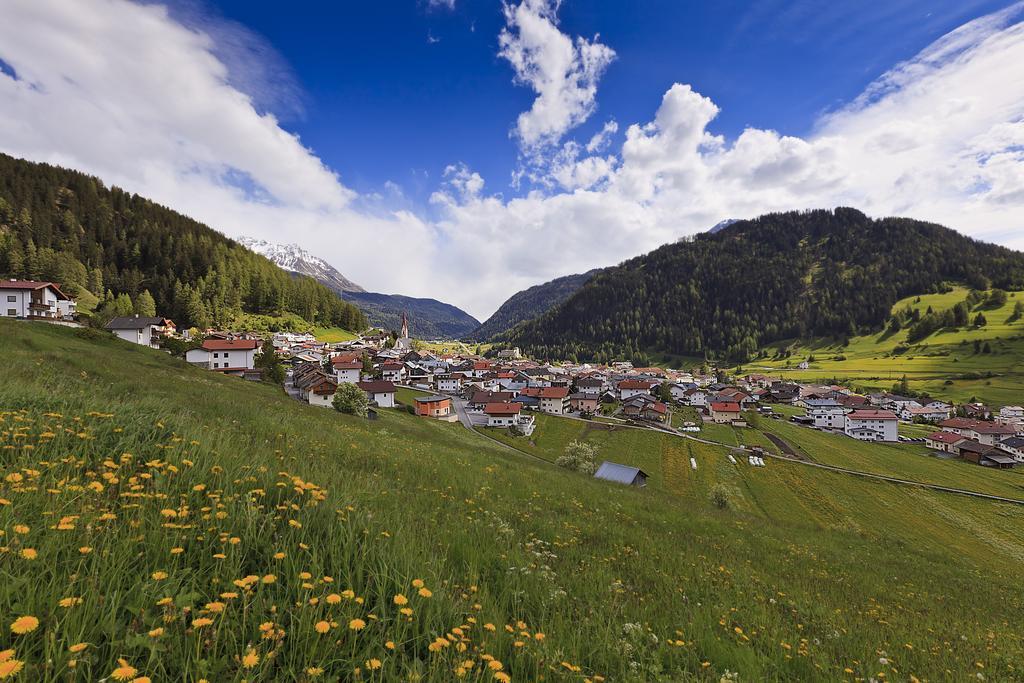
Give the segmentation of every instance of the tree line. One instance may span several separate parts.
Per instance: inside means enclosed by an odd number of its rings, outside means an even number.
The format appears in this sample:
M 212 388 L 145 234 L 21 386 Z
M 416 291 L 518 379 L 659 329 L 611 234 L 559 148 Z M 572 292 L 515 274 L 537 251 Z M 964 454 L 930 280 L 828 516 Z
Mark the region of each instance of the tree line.
M 82 173 L 45 164 L 37 164 L 0 154 L 0 276 L 59 282 L 67 292 L 97 306 L 98 318 L 115 313 L 149 311 L 174 319 L 181 326 L 228 326 L 243 312 L 270 315 L 295 314 L 313 324 L 358 330 L 367 326 L 363 312 L 311 278 L 294 277 L 266 259 L 203 224 L 142 197 L 103 184 L 99 179 Z

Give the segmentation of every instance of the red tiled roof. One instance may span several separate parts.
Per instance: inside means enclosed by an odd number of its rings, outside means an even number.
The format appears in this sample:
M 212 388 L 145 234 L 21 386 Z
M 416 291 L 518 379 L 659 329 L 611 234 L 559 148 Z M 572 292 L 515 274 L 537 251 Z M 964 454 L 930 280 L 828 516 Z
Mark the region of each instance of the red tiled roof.
M 378 380 L 374 381 L 361 381 L 356 383 L 359 388 L 368 393 L 394 393 L 396 389 L 394 384 L 390 381 L 382 380 Z
M 71 299 L 59 289 L 59 284 L 47 281 L 13 280 L 8 279 L 6 280 L 0 280 L 0 289 L 25 290 L 35 291 L 47 287 L 51 287 L 58 295 L 64 299 Z
M 565 387 L 547 387 L 541 388 L 537 395 L 538 398 L 545 399 L 563 399 L 567 397 L 569 393 L 569 389 Z
M 847 415 L 848 419 L 875 420 L 899 420 L 896 414 L 887 410 L 879 410 L 862 409 L 855 410 Z
M 363 365 L 362 363 L 353 361 L 345 361 L 343 362 L 332 362 L 332 367 L 337 370 L 343 370 L 362 369 Z
M 209 351 L 236 350 L 252 350 L 259 348 L 260 344 L 258 340 L 240 339 L 233 340 L 217 339 L 206 339 L 202 344 L 203 349 Z
M 927 437 L 928 440 L 949 444 L 953 444 L 965 438 L 957 434 L 950 432 L 941 431 L 932 434 Z
M 658 402 L 653 402 L 645 407 L 644 410 L 654 410 L 655 412 L 663 414 L 667 412 L 667 407 L 664 403 Z
M 715 412 L 740 412 L 741 410 L 739 404 L 734 402 L 713 402 L 711 405 L 711 409 Z
M 518 403 L 488 403 L 485 407 L 484 412 L 489 415 L 502 416 L 519 414 L 522 407 L 522 405 Z
M 636 389 L 649 390 L 655 383 L 643 380 L 623 380 L 618 384 L 618 388 L 627 390 Z

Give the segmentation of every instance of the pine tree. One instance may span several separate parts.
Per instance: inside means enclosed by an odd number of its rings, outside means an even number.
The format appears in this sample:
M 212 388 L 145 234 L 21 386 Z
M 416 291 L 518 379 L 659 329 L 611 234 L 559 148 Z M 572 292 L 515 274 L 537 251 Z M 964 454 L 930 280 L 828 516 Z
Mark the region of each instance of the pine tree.
M 135 301 L 135 313 L 141 316 L 148 317 L 153 317 L 157 315 L 156 303 L 153 297 L 150 293 L 148 288 L 138 295 Z

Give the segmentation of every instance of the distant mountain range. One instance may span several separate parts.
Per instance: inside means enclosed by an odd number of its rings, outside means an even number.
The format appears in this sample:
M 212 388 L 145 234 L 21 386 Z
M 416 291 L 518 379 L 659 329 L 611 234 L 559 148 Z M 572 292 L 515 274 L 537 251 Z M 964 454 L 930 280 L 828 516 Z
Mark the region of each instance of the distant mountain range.
M 479 327 L 468 335 L 470 339 L 478 341 L 488 341 L 510 330 L 518 324 L 537 317 L 566 300 L 586 283 L 594 275 L 601 269 L 594 269 L 586 273 L 564 276 L 519 292 L 508 299 Z
M 390 330 L 400 330 L 403 311 L 408 316 L 411 336 L 426 339 L 463 337 L 480 326 L 480 322 L 464 311 L 452 305 L 433 299 L 369 292 L 349 279 L 329 263 L 294 244 L 280 244 L 244 237 L 237 241 L 254 251 L 265 256 L 282 268 L 298 275 L 310 276 L 333 290 L 362 310 L 371 325 Z
M 942 226 L 905 218 L 872 219 L 853 208 L 839 209 L 779 213 L 729 223 L 685 241 L 676 242 L 597 273 L 571 295 L 545 313 L 498 336 L 500 341 L 518 346 L 533 357 L 605 361 L 619 356 L 641 361 L 651 352 L 701 356 L 707 353 L 744 363 L 765 345 L 775 341 L 823 336 L 843 339 L 880 330 L 890 320 L 893 303 L 905 297 L 943 291 L 955 282 L 981 290 L 990 288 L 1019 289 L 1024 283 L 1024 253 L 977 241 Z

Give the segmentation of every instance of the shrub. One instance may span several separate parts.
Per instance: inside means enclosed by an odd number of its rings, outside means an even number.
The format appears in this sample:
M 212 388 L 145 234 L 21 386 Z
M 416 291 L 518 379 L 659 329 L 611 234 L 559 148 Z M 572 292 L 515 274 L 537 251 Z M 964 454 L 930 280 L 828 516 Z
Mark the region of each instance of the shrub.
M 348 383 L 343 383 L 338 385 L 332 404 L 335 409 L 342 413 L 354 415 L 361 417 L 366 417 L 368 409 L 368 400 L 365 393 L 359 387 L 354 384 Z
M 717 484 L 710 490 L 710 498 L 713 504 L 718 508 L 723 510 L 728 508 L 730 504 L 730 498 L 728 490 L 723 484 Z
M 566 447 L 563 455 L 556 460 L 556 465 L 567 469 L 585 474 L 591 475 L 596 471 L 597 467 L 595 463 L 597 452 L 596 447 L 589 443 L 573 440 Z

